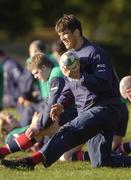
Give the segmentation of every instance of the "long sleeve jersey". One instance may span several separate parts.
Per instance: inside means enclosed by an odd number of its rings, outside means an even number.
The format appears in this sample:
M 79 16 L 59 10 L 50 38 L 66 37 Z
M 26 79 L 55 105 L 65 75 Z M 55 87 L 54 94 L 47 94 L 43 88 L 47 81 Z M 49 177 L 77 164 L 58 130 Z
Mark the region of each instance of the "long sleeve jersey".
M 58 102 L 63 104 L 66 108 L 67 105 L 68 107 L 71 100 L 74 96 L 75 100 L 75 103 L 77 107 L 78 112 L 81 112 L 82 110 L 86 110 L 93 106 L 94 105 L 104 105 L 115 104 L 119 104 L 119 99 L 120 95 L 119 90 L 119 84 L 111 66 L 105 53 L 104 50 L 97 46 L 91 43 L 86 39 L 84 39 L 84 41 L 83 46 L 78 50 L 74 52 L 79 56 L 80 60 L 80 68 L 81 66 L 80 75 L 80 79 L 76 80 L 66 77 L 66 81 L 65 86 L 62 92 L 62 94 L 58 100 Z

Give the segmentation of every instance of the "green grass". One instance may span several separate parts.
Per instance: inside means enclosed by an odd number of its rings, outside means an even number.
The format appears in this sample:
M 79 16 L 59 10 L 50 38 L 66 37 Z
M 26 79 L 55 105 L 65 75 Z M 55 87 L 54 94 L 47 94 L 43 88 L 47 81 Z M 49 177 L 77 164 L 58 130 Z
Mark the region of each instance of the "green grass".
M 69 162 L 63 163 L 57 162 L 47 169 L 44 168 L 42 164 L 41 164 L 37 166 L 36 167 L 34 171 L 16 170 L 11 170 L 0 166 L 0 180 L 130 180 L 131 178 L 131 168 L 92 168 L 88 162 Z M 126 136 L 123 141 L 131 140 L 131 105 L 128 106 L 128 107 L 130 111 L 130 117 Z M 20 152 L 8 156 L 8 158 L 14 159 L 28 154 L 26 153 L 27 154 Z

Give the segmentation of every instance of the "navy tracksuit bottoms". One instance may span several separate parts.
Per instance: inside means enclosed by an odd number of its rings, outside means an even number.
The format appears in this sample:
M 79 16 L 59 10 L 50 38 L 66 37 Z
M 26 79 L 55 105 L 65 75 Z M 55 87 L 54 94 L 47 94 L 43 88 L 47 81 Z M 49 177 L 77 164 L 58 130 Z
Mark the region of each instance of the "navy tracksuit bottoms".
M 89 109 L 78 114 L 76 118 L 62 126 L 58 132 L 49 140 L 47 144 L 43 146 L 40 150 L 43 154 L 44 160 L 43 158 L 43 163 L 45 167 L 48 167 L 58 160 L 61 155 L 65 152 L 76 146 L 86 142 L 88 141 L 88 149 L 91 162 L 92 166 L 94 167 L 101 166 L 122 167 L 127 167 L 131 166 L 131 158 L 129 157 L 115 155 L 111 156 L 111 150 L 113 134 L 114 128 L 116 127 L 117 121 L 119 118 L 119 106 L 115 106 L 111 105 L 113 106 L 96 106 Z

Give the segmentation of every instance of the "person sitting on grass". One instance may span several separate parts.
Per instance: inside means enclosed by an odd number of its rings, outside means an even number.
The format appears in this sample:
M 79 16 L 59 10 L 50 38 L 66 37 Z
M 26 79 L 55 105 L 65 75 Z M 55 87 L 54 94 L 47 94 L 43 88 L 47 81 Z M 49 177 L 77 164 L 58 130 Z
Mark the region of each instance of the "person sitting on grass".
M 14 115 L 7 111 L 4 110 L 0 112 L 0 135 L 1 139 L 5 141 L 5 143 L 7 143 L 11 140 L 8 139 L 12 139 L 14 137 L 14 138 L 17 137 L 18 133 L 17 135 L 17 129 L 21 128 L 20 127 L 19 121 L 17 119 Z M 12 135 L 9 133 L 12 132 Z M 12 136 L 13 134 L 13 137 Z
M 4 81 L 3 86 L 3 108 L 12 107 L 16 107 L 17 105 L 17 100 L 18 98 L 21 94 L 21 89 L 19 85 L 19 82 L 24 70 L 23 66 L 20 64 L 18 60 L 16 60 L 8 55 L 8 53 L 3 49 L 5 48 L 0 47 L 0 64 L 2 65 L 3 69 L 4 76 L 2 77 L 4 78 L 3 81 Z
M 51 54 L 58 64 L 59 64 L 60 56 L 67 51 L 67 50 L 64 44 L 61 40 L 57 40 L 53 42 L 51 48 L 52 54 Z
M 18 137 L 14 139 L 10 144 L 10 142 L 2 147 L 0 149 L 0 155 L 1 159 L 5 157 L 7 155 L 11 153 L 16 152 L 21 150 L 25 150 L 31 147 L 32 146 L 40 139 L 44 136 L 51 136 L 55 133 L 56 133 L 59 127 L 60 126 L 64 124 L 71 119 L 73 119 L 77 114 L 76 108 L 75 108 L 73 99 L 70 100 L 70 104 L 61 115 L 59 123 L 55 122 L 56 123 L 52 123 L 52 121 L 50 117 L 50 110 L 52 105 L 57 102 L 57 98 L 58 99 L 65 84 L 65 81 L 59 67 L 53 67 L 51 62 L 49 61 L 47 56 L 42 53 L 38 53 L 33 56 L 31 61 L 28 65 L 28 69 L 30 70 L 34 77 L 42 81 L 43 83 L 43 87 L 45 90 L 44 92 L 48 98 L 42 103 L 45 103 L 45 106 L 41 108 L 41 111 L 35 112 L 35 113 L 32 119 L 31 125 L 27 128 L 26 132 L 22 134 Z

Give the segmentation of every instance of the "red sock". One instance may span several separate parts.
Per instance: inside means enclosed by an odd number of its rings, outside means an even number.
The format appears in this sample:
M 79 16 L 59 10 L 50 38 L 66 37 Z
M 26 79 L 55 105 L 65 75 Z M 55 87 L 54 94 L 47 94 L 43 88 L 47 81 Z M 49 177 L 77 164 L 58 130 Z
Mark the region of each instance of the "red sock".
M 24 134 L 22 134 L 17 138 L 14 140 L 16 141 L 18 145 L 21 150 L 26 150 L 34 145 L 35 141 L 36 143 L 35 139 L 30 139 Z
M 4 145 L 4 146 L 0 148 L 0 153 L 2 156 L 6 156 L 6 155 L 10 154 L 10 152 L 8 144 Z
M 37 152 L 35 153 L 31 156 L 31 160 L 32 159 L 34 165 L 39 164 L 41 161 L 42 163 L 43 157 L 43 156 L 41 152 Z
M 77 152 L 77 160 L 79 161 L 83 161 L 83 156 L 84 152 L 80 150 Z

